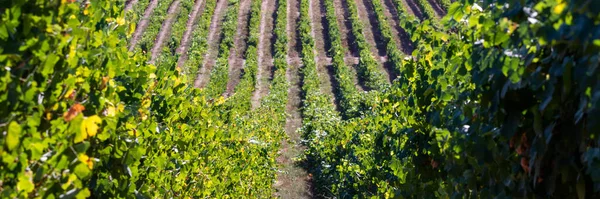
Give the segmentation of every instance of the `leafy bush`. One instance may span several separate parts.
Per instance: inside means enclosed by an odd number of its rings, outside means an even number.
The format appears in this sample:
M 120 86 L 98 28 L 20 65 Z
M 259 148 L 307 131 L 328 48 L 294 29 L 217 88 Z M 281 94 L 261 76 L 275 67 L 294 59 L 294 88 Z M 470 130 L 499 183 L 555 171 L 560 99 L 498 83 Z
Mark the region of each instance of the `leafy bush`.
M 52 1 L 41 4 L 37 1 L 12 1 L 6 5 L 0 25 L 0 63 L 6 67 L 0 68 L 2 105 L 0 131 L 5 132 L 0 138 L 0 172 L 1 194 L 3 198 L 40 197 L 44 198 L 75 197 L 113 198 L 118 197 L 209 197 L 218 198 L 235 196 L 254 197 L 272 197 L 276 168 L 275 159 L 283 133 L 281 125 L 270 120 L 281 113 L 265 109 L 259 114 L 249 113 L 235 117 L 226 106 L 226 99 L 207 100 L 205 94 L 187 84 L 188 78 L 175 69 L 176 57 L 165 57 L 158 67 L 146 64 L 146 56 L 128 51 L 122 37 L 126 36 L 129 26 L 120 8 L 112 1 L 89 0 L 85 3 L 66 1 Z
M 539 1 L 505 1 L 505 5 L 491 0 L 478 5 L 465 1 L 453 4 L 448 10 L 448 16 L 442 20 L 443 30 L 432 27 L 428 21 L 408 30 L 418 45 L 413 58 L 404 61 L 400 78 L 389 91 L 370 97 L 377 101 L 371 114 L 351 119 L 344 123 L 327 126 L 308 133 L 320 132 L 325 135 L 309 142 L 308 155 L 319 189 L 326 191 L 326 195 L 344 198 L 353 196 L 408 197 L 424 198 L 441 197 L 463 198 L 468 197 L 521 197 L 594 198 L 600 196 L 598 129 L 599 107 L 598 98 L 600 74 L 596 69 L 600 47 L 597 43 L 600 7 L 597 2 L 580 1 L 543 0 Z

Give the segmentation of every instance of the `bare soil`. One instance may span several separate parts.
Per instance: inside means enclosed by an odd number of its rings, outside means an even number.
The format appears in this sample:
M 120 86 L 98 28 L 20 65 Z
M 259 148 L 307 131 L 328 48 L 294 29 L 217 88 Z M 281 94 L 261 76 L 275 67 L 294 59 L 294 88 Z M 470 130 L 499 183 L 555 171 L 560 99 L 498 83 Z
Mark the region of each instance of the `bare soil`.
M 203 62 L 204 62 L 200 68 L 200 71 L 194 83 L 194 87 L 198 88 L 202 88 L 208 83 L 210 72 L 212 69 L 212 67 L 215 63 L 218 52 L 219 37 L 221 30 L 222 20 L 229 0 L 218 0 L 211 22 L 209 29 L 208 44 L 208 49 Z
M 276 195 L 282 198 L 312 198 L 311 183 L 308 173 L 303 169 L 299 163 L 293 160 L 295 158 L 302 154 L 305 148 L 301 143 L 301 136 L 298 128 L 302 126 L 302 118 L 299 110 L 302 100 L 300 95 L 301 93 L 301 86 L 299 70 L 300 64 L 300 60 L 295 60 L 289 63 L 288 69 L 286 72 L 286 76 L 290 86 L 288 89 L 288 102 L 286 106 L 286 111 L 287 115 L 285 129 L 290 140 L 283 140 L 281 147 L 280 156 L 277 160 L 280 165 L 283 165 L 282 170 L 283 172 L 277 176 L 277 182 L 274 184 L 277 191 Z
M 396 29 L 397 35 L 399 38 L 403 53 L 407 55 L 410 55 L 414 49 L 414 47 L 413 43 L 410 39 L 410 37 L 406 31 L 402 28 L 399 25 L 399 14 L 396 8 L 391 0 L 383 0 L 386 7 L 387 12 L 389 12 L 390 16 L 388 16 L 388 17 L 393 25 L 394 23 L 393 27 Z
M 137 4 L 138 0 L 128 0 L 125 4 L 124 10 L 126 11 L 131 10 L 131 9 L 133 6 L 133 5 Z
M 297 28 L 297 24 L 299 20 L 300 13 L 299 12 L 299 0 L 287 0 L 287 24 L 286 29 L 288 33 L 288 41 L 289 43 L 288 57 L 293 59 L 297 59 L 301 62 L 299 57 L 299 53 L 301 49 L 301 42 L 298 37 L 299 33 Z M 291 60 L 287 62 L 291 63 Z
M 179 47 L 177 48 L 176 53 L 180 55 L 178 59 L 177 66 L 180 67 L 183 65 L 188 58 L 188 49 L 190 45 L 191 37 L 196 26 L 197 22 L 197 20 L 202 12 L 203 12 L 205 5 L 206 5 L 204 0 L 196 0 L 196 1 L 189 18 L 186 24 L 186 31 L 185 31 Z
M 337 17 L 339 27 L 341 36 L 341 40 L 342 46 L 349 50 L 345 51 L 345 56 L 358 56 L 358 48 L 355 42 L 356 40 L 354 35 L 352 34 L 351 27 L 350 15 L 348 11 L 348 6 L 344 0 L 334 0 L 335 13 Z
M 410 12 L 419 19 L 422 20 L 424 19 L 422 11 L 420 10 L 414 0 L 403 0 L 401 1 L 405 4 L 403 5 L 406 9 L 407 8 L 408 12 Z
M 143 17 L 139 22 L 136 27 L 136 29 L 131 40 L 130 39 L 129 47 L 129 51 L 132 51 L 135 47 L 137 43 L 142 36 L 145 30 L 149 24 L 151 14 L 152 14 L 158 3 L 158 0 L 151 0 L 151 1 L 145 11 Z
M 151 50 L 151 57 L 149 63 L 153 64 L 160 53 L 162 49 L 165 39 L 166 39 L 170 36 L 171 30 L 172 25 L 176 18 L 177 14 L 177 12 L 179 9 L 180 0 L 176 0 L 171 3 L 171 4 L 167 12 L 167 16 L 161 27 L 161 28 L 158 34 L 152 49 Z
M 359 18 L 360 18 L 364 27 L 363 32 L 366 40 L 369 44 L 370 49 L 373 55 L 385 56 L 387 53 L 385 44 L 381 32 L 378 27 L 379 26 L 377 18 L 374 13 L 374 9 L 370 2 L 363 0 L 355 0 L 357 6 Z M 377 58 L 379 69 L 388 81 L 388 83 L 390 78 L 394 74 L 389 73 L 390 69 L 386 68 L 385 62 L 383 62 Z
M 253 109 L 258 107 L 260 104 L 260 99 L 268 93 L 268 89 L 269 85 L 268 83 L 272 76 L 273 64 L 273 57 L 271 48 L 272 44 L 274 19 L 273 15 L 275 12 L 275 0 L 263 0 L 261 7 L 260 35 L 257 51 L 258 51 L 258 60 L 259 66 L 257 72 L 257 85 L 255 90 L 251 101 Z
M 378 28 L 379 22 L 375 15 L 374 10 L 370 2 L 366 0 L 355 0 L 358 9 L 358 13 L 359 17 L 362 22 L 364 28 L 363 30 L 363 34 L 366 40 L 371 48 L 371 52 L 375 55 L 384 56 L 386 55 L 386 47 L 381 33 Z
M 392 33 L 392 37 L 397 46 L 400 46 L 401 43 L 400 38 L 400 32 L 402 29 L 399 25 L 397 19 L 397 12 L 396 15 L 391 14 L 396 10 L 391 10 L 394 8 L 390 8 L 386 3 L 386 0 L 383 0 L 382 4 L 384 12 L 385 17 L 386 16 L 388 23 L 391 28 Z M 381 2 L 382 0 L 373 0 L 374 1 L 379 1 Z
M 440 18 L 444 17 L 446 13 L 442 7 L 437 1 L 433 0 L 427 0 L 436 13 L 436 15 L 439 19 Z
M 241 71 L 243 67 L 243 53 L 246 48 L 246 39 L 248 35 L 248 21 L 250 13 L 250 0 L 240 0 L 240 10 L 238 13 L 238 22 L 237 26 L 235 39 L 233 48 L 231 50 L 230 55 L 228 59 L 229 63 L 229 79 L 225 95 L 226 96 L 233 94 L 235 86 L 239 83 L 241 76 Z

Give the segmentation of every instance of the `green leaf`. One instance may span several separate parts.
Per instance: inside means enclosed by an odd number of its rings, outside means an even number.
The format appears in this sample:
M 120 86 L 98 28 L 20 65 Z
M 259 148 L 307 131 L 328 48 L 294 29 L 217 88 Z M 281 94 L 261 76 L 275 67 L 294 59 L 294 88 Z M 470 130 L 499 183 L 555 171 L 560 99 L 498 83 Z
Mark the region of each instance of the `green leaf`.
M 5 40 L 7 39 L 9 35 L 8 36 L 8 32 L 6 26 L 7 25 L 2 24 L 4 25 L 0 25 L 0 39 Z
M 8 131 L 6 138 L 6 144 L 8 148 L 8 149 L 12 151 L 14 149 L 19 145 L 20 140 L 20 136 L 22 129 L 20 125 L 17 122 L 13 121 L 9 124 Z
M 31 179 L 31 174 L 29 173 L 25 173 L 19 177 L 19 181 L 17 185 L 17 189 L 20 191 L 24 191 L 27 193 L 29 193 L 34 190 L 35 187 Z
M 87 165 L 83 163 L 80 163 L 75 167 L 74 172 L 78 177 L 78 178 L 82 179 L 87 178 L 90 174 L 91 171 Z
M 445 91 L 442 95 L 442 100 L 446 102 L 447 102 L 453 99 L 451 98 L 453 97 L 450 93 L 446 92 Z
M 45 61 L 44 66 L 42 69 L 41 73 L 43 76 L 47 76 L 53 73 L 55 64 L 59 61 L 60 58 L 55 54 L 49 54 Z
M 83 188 L 85 189 L 79 191 L 75 197 L 75 198 L 79 199 L 83 199 L 87 198 L 91 196 L 91 192 L 86 188 Z

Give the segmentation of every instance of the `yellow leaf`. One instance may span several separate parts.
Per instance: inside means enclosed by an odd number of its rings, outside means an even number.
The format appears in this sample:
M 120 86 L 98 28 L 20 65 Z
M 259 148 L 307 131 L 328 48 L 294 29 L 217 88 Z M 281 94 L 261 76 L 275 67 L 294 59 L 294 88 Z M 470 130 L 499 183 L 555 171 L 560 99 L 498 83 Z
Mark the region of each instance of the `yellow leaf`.
M 116 115 L 116 111 L 115 107 L 111 106 L 109 106 L 106 110 L 106 115 L 112 117 L 114 117 Z
M 125 23 L 125 22 L 124 18 L 120 17 L 116 19 L 116 23 L 119 25 L 124 25 Z
M 144 99 L 142 102 L 142 106 L 143 108 L 147 108 L 150 107 L 151 103 L 152 102 L 148 99 Z
M 87 165 L 89 169 L 92 169 L 93 167 L 93 161 L 90 157 L 85 154 L 80 154 L 78 157 L 79 160 Z
M 561 14 L 563 12 L 567 5 L 566 2 L 561 2 L 563 3 L 560 3 L 553 8 L 553 13 L 556 14 Z
M 99 127 L 98 128 L 98 124 L 102 122 L 101 118 L 96 115 L 95 115 L 86 118 L 85 117 L 81 124 L 81 132 L 80 132 L 83 139 L 96 135 L 97 132 Z
M 217 105 L 221 105 L 222 104 L 226 101 L 224 97 L 222 96 L 218 98 L 216 102 Z
M 136 28 L 135 23 L 130 23 L 130 25 L 128 35 L 132 35 L 135 31 Z

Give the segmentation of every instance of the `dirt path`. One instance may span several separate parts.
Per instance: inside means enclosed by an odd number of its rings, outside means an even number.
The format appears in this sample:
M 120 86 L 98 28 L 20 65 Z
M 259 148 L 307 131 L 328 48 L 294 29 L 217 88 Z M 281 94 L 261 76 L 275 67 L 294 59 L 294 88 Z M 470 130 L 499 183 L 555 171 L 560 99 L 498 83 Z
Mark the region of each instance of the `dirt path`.
M 301 143 L 301 136 L 298 128 L 302 126 L 302 119 L 301 114 L 298 108 L 301 106 L 300 89 L 301 85 L 300 80 L 299 68 L 301 63 L 295 61 L 290 63 L 286 74 L 287 79 L 290 84 L 288 91 L 288 102 L 286 106 L 286 111 L 287 115 L 285 129 L 290 140 L 282 141 L 280 155 L 277 159 L 277 162 L 281 165 L 283 165 L 282 170 L 283 172 L 277 176 L 277 183 L 274 185 L 277 190 L 277 195 L 281 198 L 312 198 L 310 183 L 310 178 L 305 170 L 292 159 L 303 153 L 304 149 L 303 145 Z
M 197 20 L 202 12 L 205 5 L 204 0 L 196 0 L 196 1 L 189 18 L 186 24 L 186 31 L 185 31 L 179 47 L 177 49 L 175 53 L 181 55 L 178 59 L 177 66 L 180 67 L 184 64 L 188 57 L 188 49 L 190 45 L 191 37 L 195 28 L 196 28 Z
M 310 17 L 311 35 L 315 42 L 315 61 L 319 78 L 320 79 L 321 87 L 320 89 L 322 93 L 329 95 L 332 100 L 331 103 L 337 106 L 335 97 L 337 97 L 333 93 L 333 89 L 331 84 L 332 78 L 328 73 L 325 63 L 326 54 L 325 47 L 323 29 L 325 17 L 318 5 L 315 5 L 315 1 L 319 0 L 309 0 L 309 5 L 308 16 Z M 315 12 L 317 13 L 315 16 Z
M 301 49 L 301 42 L 298 37 L 299 33 L 297 29 L 297 25 L 299 18 L 299 0 L 287 0 L 287 5 L 286 9 L 287 17 L 286 29 L 288 33 L 289 43 L 288 57 L 292 59 L 298 59 L 298 63 L 302 63 L 299 57 L 299 52 Z M 287 64 L 291 64 L 291 62 L 295 62 L 295 60 L 289 60 Z
M 136 29 L 130 42 L 128 50 L 131 51 L 134 49 L 137 43 L 141 38 L 145 30 L 149 24 L 150 18 L 151 15 L 158 4 L 158 0 L 151 0 L 151 1 L 145 11 L 143 17 L 138 24 L 137 23 Z
M 248 20 L 250 16 L 251 0 L 240 0 L 240 9 L 238 13 L 238 21 L 234 43 L 233 49 L 231 47 L 230 55 L 228 59 L 229 69 L 229 76 L 225 96 L 229 96 L 233 93 L 236 86 L 239 82 L 241 77 L 241 71 L 244 65 L 243 57 L 246 47 L 246 39 L 248 35 Z
M 393 0 L 382 0 L 384 1 L 384 5 L 387 9 L 386 10 L 386 15 L 388 15 L 388 19 L 389 19 L 394 22 L 389 22 L 393 24 L 393 28 L 396 29 L 396 36 L 399 38 L 400 42 L 402 48 L 401 49 L 405 55 L 410 55 L 414 49 L 414 47 L 413 43 L 410 39 L 410 37 L 406 31 L 399 25 L 399 14 L 397 10 L 392 1 Z
M 422 11 L 420 10 L 414 0 L 402 0 L 403 4 L 404 7 L 408 9 L 406 10 L 415 16 L 419 19 L 422 20 L 424 19 Z
M 302 126 L 302 118 L 299 110 L 302 101 L 301 94 L 301 85 L 299 68 L 302 63 L 300 59 L 296 59 L 300 47 L 297 35 L 297 24 L 299 16 L 299 4 L 298 0 L 288 0 L 286 9 L 287 17 L 287 24 L 286 28 L 289 40 L 288 47 L 288 68 L 286 72 L 286 77 L 290 85 L 288 89 L 288 101 L 286 105 L 286 111 L 287 115 L 285 129 L 289 139 L 282 141 L 280 157 L 277 159 L 279 164 L 283 165 L 281 174 L 277 176 L 277 182 L 275 188 L 278 190 L 276 195 L 282 198 L 311 198 L 310 185 L 309 180 L 310 178 L 305 170 L 297 164 L 293 159 L 303 153 L 304 148 L 301 142 L 300 132 L 296 131 Z
M 439 19 L 440 18 L 444 17 L 446 13 L 445 12 L 441 5 L 436 1 L 434 0 L 427 0 L 436 13 L 436 15 Z
M 215 9 L 214 14 L 212 18 L 211 23 L 209 30 L 208 44 L 208 48 L 207 52 L 204 56 L 205 58 L 201 67 L 200 66 L 200 71 L 194 83 L 194 87 L 199 88 L 204 87 L 208 81 L 210 73 L 212 67 L 215 63 L 216 57 L 218 53 L 219 35 L 222 23 L 221 22 L 223 18 L 227 6 L 228 0 L 219 0 Z
M 131 10 L 133 6 L 133 5 L 137 4 L 138 0 L 130 0 L 126 2 L 124 8 L 125 11 Z
M 260 99 L 268 93 L 268 89 L 269 83 L 267 82 L 271 79 L 273 66 L 272 57 L 272 52 L 271 48 L 272 42 L 271 37 L 273 37 L 273 15 L 275 11 L 275 0 L 263 0 L 261 7 L 260 34 L 258 46 L 257 50 L 258 52 L 258 60 L 259 66 L 257 72 L 257 85 L 251 100 L 252 108 L 257 108 L 260 104 Z
M 166 39 L 170 36 L 171 30 L 172 25 L 175 20 L 177 15 L 178 15 L 177 12 L 179 9 L 180 0 L 176 0 L 171 3 L 171 4 L 167 12 L 167 16 L 161 27 L 161 28 L 158 34 L 152 49 L 151 50 L 151 57 L 149 63 L 153 65 L 156 60 L 156 58 L 160 55 L 165 39 Z

